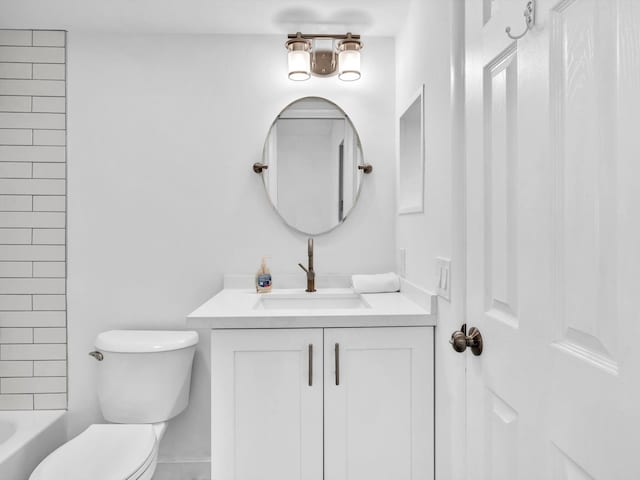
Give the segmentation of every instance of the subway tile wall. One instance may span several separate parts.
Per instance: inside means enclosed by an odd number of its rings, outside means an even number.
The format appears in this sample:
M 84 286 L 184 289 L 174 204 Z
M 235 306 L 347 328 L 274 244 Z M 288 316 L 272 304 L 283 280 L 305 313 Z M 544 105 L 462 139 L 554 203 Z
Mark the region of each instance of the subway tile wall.
M 66 253 L 66 35 L 65 31 L 0 30 L 0 410 L 63 409 L 67 406 Z

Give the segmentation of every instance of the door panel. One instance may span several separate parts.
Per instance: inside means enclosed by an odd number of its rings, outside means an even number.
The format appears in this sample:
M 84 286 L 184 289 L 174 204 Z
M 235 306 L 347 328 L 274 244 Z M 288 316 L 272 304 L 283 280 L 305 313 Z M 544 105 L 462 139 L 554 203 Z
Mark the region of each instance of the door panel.
M 433 330 L 428 327 L 388 328 L 325 329 L 325 479 L 330 480 L 410 480 L 433 480 Z M 339 371 L 338 385 L 336 383 L 336 363 Z M 336 362 L 336 344 L 339 352 Z
M 554 154 L 556 189 L 553 209 L 555 216 L 555 272 L 558 338 L 555 345 L 569 355 L 575 355 L 615 374 L 618 368 L 616 357 L 617 339 L 619 334 L 616 293 L 618 252 L 617 243 L 617 163 L 614 132 L 616 126 L 612 97 L 615 93 L 615 50 L 614 10 L 594 0 L 564 1 L 552 9 L 551 20 L 551 89 L 556 93 L 551 100 L 552 126 L 552 147 Z
M 323 479 L 322 360 L 322 329 L 305 329 L 301 330 L 236 330 L 212 331 L 212 478 L 219 480 L 263 480 L 268 477 L 286 480 L 319 480 Z M 312 377 L 309 385 L 309 345 L 312 345 Z
M 594 480 L 594 478 L 588 474 L 576 463 L 563 452 L 559 449 L 556 446 L 553 451 L 554 468 L 552 480 Z
M 484 125 L 485 150 L 484 157 L 484 184 L 485 264 L 485 310 L 497 320 L 502 321 L 512 326 L 517 326 L 517 298 L 518 290 L 517 259 L 518 247 L 516 234 L 517 230 L 517 146 L 517 50 L 513 43 L 484 67 L 484 100 L 486 107 Z
M 640 123 L 640 3 L 635 0 L 537 0 L 536 25 L 521 41 L 510 40 L 503 31 L 508 24 L 517 35 L 524 27 L 522 12 L 527 0 L 466 0 L 467 199 L 467 323 L 480 329 L 485 343 L 482 357 L 467 357 L 467 396 L 468 478 L 490 480 L 503 479 L 567 479 L 632 480 L 640 478 L 640 457 L 633 451 L 640 425 L 640 359 L 635 341 L 640 330 L 637 302 L 640 297 L 640 217 L 640 142 L 637 127 Z
M 517 469 L 518 413 L 508 404 L 493 392 L 487 391 L 485 421 L 487 426 L 485 444 L 490 456 L 490 460 L 487 464 L 486 477 L 495 480 L 512 480 L 517 478 Z

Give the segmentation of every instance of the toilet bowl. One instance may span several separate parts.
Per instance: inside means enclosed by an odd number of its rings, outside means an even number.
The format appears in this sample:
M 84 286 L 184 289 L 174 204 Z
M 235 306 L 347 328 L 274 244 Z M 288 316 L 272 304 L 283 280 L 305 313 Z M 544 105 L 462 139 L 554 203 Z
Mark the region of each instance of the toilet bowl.
M 96 339 L 96 351 L 90 353 L 98 362 L 98 396 L 103 416 L 110 424 L 94 424 L 47 456 L 30 475 L 29 480 L 151 480 L 156 468 L 159 445 L 167 426 L 167 421 L 182 412 L 188 404 L 192 363 L 198 336 L 194 331 L 132 331 L 118 330 L 100 333 Z

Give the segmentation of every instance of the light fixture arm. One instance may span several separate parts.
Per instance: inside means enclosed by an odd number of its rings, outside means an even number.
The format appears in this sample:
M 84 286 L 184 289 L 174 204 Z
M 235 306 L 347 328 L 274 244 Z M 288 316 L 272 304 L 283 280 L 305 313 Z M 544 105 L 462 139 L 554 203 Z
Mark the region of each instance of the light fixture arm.
M 322 39 L 347 40 L 347 39 L 360 40 L 361 36 L 352 34 L 349 32 L 343 35 L 341 34 L 302 34 L 300 31 L 295 34 L 288 34 L 288 39 L 303 39 L 307 40 Z

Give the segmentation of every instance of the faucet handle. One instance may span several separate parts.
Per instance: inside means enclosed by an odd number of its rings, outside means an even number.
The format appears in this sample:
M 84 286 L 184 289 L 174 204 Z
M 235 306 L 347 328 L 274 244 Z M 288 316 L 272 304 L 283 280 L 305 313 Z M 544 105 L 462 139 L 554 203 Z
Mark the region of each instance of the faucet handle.
M 309 273 L 308 269 L 303 265 L 300 263 L 297 264 L 306 272 Z

